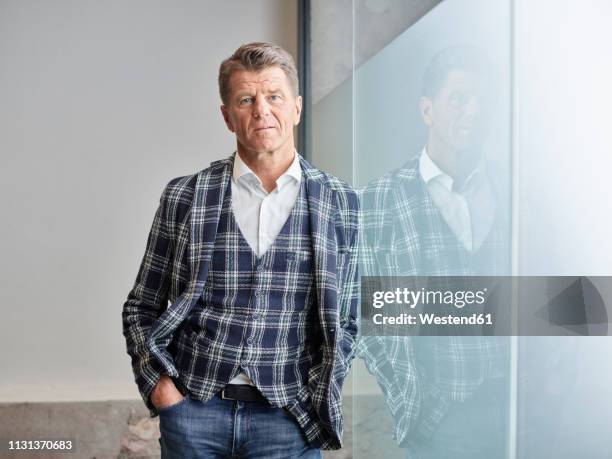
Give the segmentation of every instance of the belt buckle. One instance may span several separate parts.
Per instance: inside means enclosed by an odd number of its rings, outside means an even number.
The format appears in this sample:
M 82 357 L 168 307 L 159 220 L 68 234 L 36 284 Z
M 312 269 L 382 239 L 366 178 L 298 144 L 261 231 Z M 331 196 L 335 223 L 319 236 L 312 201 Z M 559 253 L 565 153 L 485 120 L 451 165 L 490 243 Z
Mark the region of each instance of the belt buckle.
M 230 398 L 225 396 L 225 389 L 224 387 L 221 391 L 221 399 L 226 400 L 234 400 L 236 399 Z

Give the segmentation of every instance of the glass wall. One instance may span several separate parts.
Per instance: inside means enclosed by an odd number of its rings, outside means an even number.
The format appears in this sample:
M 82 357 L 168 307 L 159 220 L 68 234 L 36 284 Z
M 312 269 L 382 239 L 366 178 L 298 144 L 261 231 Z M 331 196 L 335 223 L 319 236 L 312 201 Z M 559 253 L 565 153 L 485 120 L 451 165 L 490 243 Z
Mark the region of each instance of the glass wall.
M 316 165 L 337 175 L 359 188 L 362 205 L 361 275 L 386 279 L 387 290 L 394 290 L 396 276 L 426 282 L 418 286 L 447 285 L 451 278 L 550 276 L 542 281 L 547 299 L 565 292 L 576 277 L 588 277 L 606 304 L 611 297 L 612 243 L 608 235 L 612 212 L 608 176 L 612 167 L 612 142 L 607 132 L 605 111 L 612 101 L 612 56 L 606 46 L 612 38 L 604 23 L 612 14 L 610 2 L 494 0 L 397 1 L 393 0 L 311 1 L 312 149 L 309 156 Z M 606 438 L 612 416 L 611 338 L 561 326 L 549 336 L 524 336 L 514 322 L 514 329 L 472 336 L 420 329 L 417 333 L 364 331 L 357 357 L 343 393 L 350 399 L 344 410 L 352 435 L 346 440 L 355 458 L 607 457 Z M 595 334 L 609 334 L 605 309 L 605 327 Z

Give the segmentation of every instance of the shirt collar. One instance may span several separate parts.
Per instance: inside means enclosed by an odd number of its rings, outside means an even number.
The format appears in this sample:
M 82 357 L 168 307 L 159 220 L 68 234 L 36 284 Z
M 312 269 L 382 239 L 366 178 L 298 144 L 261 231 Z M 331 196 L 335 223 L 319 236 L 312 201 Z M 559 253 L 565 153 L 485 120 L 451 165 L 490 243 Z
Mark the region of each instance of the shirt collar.
M 286 175 L 293 178 L 297 183 L 301 183 L 302 171 L 297 151 L 295 151 L 293 160 L 287 171 L 282 175 Z
M 419 161 L 419 171 L 425 183 L 429 183 L 432 180 L 436 179 L 436 181 L 444 186 L 448 191 L 452 191 L 454 181 L 452 177 L 442 171 L 428 155 L 426 145 L 422 151 Z
M 298 184 L 301 182 L 302 170 L 299 159 L 299 156 L 296 151 L 294 154 L 294 159 L 289 167 L 276 181 L 277 186 L 275 190 L 277 191 L 285 185 L 290 180 L 294 180 Z M 242 180 L 252 181 L 259 184 L 263 188 L 259 178 L 246 164 L 241 158 L 239 154 L 236 152 L 234 161 L 233 172 L 232 174 L 235 181 Z

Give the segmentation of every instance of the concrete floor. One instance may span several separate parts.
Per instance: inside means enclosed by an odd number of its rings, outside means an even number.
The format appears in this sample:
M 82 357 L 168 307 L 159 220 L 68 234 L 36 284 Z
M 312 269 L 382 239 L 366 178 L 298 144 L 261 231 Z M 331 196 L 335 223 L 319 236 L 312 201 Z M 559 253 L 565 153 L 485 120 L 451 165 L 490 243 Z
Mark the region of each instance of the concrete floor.
M 70 453 L 30 452 L 23 451 L 11 453 L 5 449 L 0 453 L 1 458 L 34 459 L 56 459 L 62 457 L 73 459 L 151 459 L 160 457 L 158 418 L 150 418 L 147 410 L 141 400 L 118 400 L 99 402 L 21 403 L 0 403 L 0 439 L 6 449 L 8 440 L 71 439 L 76 448 Z M 359 397 L 358 419 L 354 418 L 352 398 L 347 397 L 344 402 L 345 418 L 344 449 L 323 453 L 324 459 L 373 458 L 396 459 L 404 456 L 391 439 L 392 421 L 379 396 Z M 353 431 L 358 431 L 358 440 L 354 438 Z

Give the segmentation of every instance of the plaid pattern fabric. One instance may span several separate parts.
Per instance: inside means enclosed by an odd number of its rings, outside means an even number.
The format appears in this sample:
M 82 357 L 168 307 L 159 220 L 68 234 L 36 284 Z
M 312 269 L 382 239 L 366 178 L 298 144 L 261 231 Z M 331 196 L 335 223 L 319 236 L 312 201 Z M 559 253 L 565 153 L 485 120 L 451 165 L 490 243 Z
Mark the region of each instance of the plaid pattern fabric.
M 457 239 L 448 226 L 433 202 L 419 173 L 417 158 L 404 166 L 381 177 L 361 191 L 361 271 L 363 275 L 380 276 L 463 276 L 500 274 L 506 265 L 503 221 L 494 226 L 488 238 L 477 253 L 470 254 Z M 468 400 L 485 380 L 493 375 L 503 374 L 504 340 L 498 337 L 458 336 L 421 337 L 363 336 L 360 341 L 358 353 L 371 373 L 376 377 L 396 423 L 394 436 L 400 445 L 404 446 L 413 432 L 429 438 L 452 403 Z
M 158 414 L 148 396 L 163 373 L 167 374 L 177 381 L 197 381 L 201 376 L 188 369 L 178 369 L 176 362 L 179 333 L 199 301 L 211 293 L 207 275 L 217 276 L 212 260 L 226 192 L 231 177 L 234 155 L 230 158 L 212 163 L 210 167 L 193 175 L 174 179 L 165 188 L 150 231 L 145 252 L 135 283 L 123 307 L 123 330 L 137 385 L 152 417 Z M 311 289 L 316 308 L 316 326 L 319 330 L 320 346 L 308 370 L 307 383 L 299 387 L 286 407 L 298 420 L 311 444 L 322 449 L 340 449 L 343 426 L 341 403 L 341 389 L 355 352 L 355 340 L 358 330 L 358 309 L 359 291 L 357 255 L 358 201 L 355 192 L 337 178 L 315 169 L 300 156 L 308 214 L 308 224 L 313 282 Z M 213 360 L 221 355 L 213 350 L 208 357 Z M 291 397 L 288 391 L 277 400 Z M 291 323 L 284 322 L 285 328 L 291 328 Z M 262 377 L 255 372 L 255 378 Z
M 259 259 L 243 236 L 235 220 L 231 205 L 231 185 L 227 190 L 222 209 L 210 267 L 203 293 L 177 334 L 175 361 L 181 382 L 191 394 L 204 401 L 208 400 L 231 380 L 239 371 L 244 371 L 273 405 L 283 407 L 296 397 L 298 389 L 308 383 L 308 370 L 322 358 L 317 351 L 321 345 L 313 287 L 314 282 L 309 225 L 309 213 L 303 181 L 295 205 L 275 241 Z

